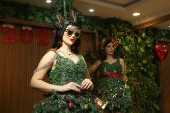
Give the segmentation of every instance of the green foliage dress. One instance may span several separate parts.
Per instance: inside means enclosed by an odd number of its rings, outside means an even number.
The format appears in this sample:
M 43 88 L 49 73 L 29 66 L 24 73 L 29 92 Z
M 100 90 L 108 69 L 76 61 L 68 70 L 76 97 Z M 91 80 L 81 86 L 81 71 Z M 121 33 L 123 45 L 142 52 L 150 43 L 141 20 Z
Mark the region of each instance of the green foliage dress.
M 109 102 L 105 109 L 109 109 L 111 111 L 115 110 L 115 109 L 123 112 L 124 113 L 129 113 L 130 111 L 129 112 L 132 102 L 133 102 L 130 95 L 130 91 L 125 85 L 125 81 L 121 79 L 122 69 L 122 65 L 120 64 L 120 60 L 118 57 L 117 61 L 111 64 L 107 63 L 109 62 L 103 62 L 105 61 L 101 60 L 101 63 L 99 67 L 98 68 L 99 74 L 100 72 L 99 78 L 95 85 L 95 95 L 101 99 L 101 100 Z
M 86 90 L 82 90 L 84 91 L 81 93 L 73 91 L 63 92 L 56 92 L 53 90 L 48 94 L 44 96 L 44 98 L 39 104 L 35 104 L 34 106 L 35 110 L 32 112 L 37 113 L 100 113 L 100 112 L 96 107 L 94 103 L 93 104 L 94 101 L 90 91 Z M 51 84 L 53 84 L 61 86 L 67 83 L 73 82 L 79 84 L 81 84 L 84 79 L 85 79 L 86 75 L 86 70 L 87 68 L 85 63 L 81 55 L 78 55 L 79 61 L 76 63 L 73 62 L 73 61 L 58 54 L 56 58 L 57 59 L 57 63 L 54 69 L 49 71 L 49 76 Z

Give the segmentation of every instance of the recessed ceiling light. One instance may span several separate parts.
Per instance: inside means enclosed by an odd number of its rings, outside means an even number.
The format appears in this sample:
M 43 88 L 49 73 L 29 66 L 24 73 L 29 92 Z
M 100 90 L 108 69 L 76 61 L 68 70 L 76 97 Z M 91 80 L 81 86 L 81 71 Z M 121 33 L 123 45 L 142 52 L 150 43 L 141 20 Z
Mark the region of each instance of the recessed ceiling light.
M 46 0 L 47 3 L 51 3 L 53 1 L 49 0 Z
M 139 13 L 133 13 L 133 16 L 139 16 L 141 14 Z
M 89 9 L 89 12 L 94 12 L 94 9 Z
M 170 26 L 169 25 L 169 27 L 170 27 Z

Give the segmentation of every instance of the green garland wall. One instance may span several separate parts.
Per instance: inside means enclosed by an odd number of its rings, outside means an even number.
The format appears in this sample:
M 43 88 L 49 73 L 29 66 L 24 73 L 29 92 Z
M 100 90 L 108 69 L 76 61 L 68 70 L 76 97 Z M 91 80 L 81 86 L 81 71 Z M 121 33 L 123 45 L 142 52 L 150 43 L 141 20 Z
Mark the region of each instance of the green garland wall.
M 168 30 L 164 30 L 151 27 L 146 28 L 135 31 L 133 39 L 132 28 L 132 24 L 126 21 L 121 20 L 116 18 L 112 18 L 104 19 L 97 17 L 90 17 L 86 16 L 83 24 L 83 28 L 87 28 L 91 29 L 98 30 L 99 34 L 99 41 L 106 37 L 111 36 L 115 38 L 119 43 L 119 49 L 118 51 L 119 55 L 124 57 L 125 62 L 127 66 L 127 75 L 129 79 L 128 84 L 132 92 L 132 97 L 134 100 L 138 98 L 139 100 L 139 110 L 137 110 L 134 103 L 134 112 L 147 113 L 153 113 L 155 109 L 159 110 L 159 98 L 161 91 L 159 86 L 159 82 L 158 67 L 159 63 L 155 56 L 153 52 L 153 47 L 156 42 L 156 38 L 166 39 L 170 39 L 170 33 Z M 0 17 L 7 17 L 33 21 L 39 22 L 50 23 L 54 26 L 54 23 L 56 20 L 55 16 L 57 11 L 54 10 L 54 7 L 49 9 L 32 6 L 28 4 L 20 4 L 16 2 L 8 2 L 0 1 Z M 90 56 L 89 57 L 92 59 L 95 59 Z

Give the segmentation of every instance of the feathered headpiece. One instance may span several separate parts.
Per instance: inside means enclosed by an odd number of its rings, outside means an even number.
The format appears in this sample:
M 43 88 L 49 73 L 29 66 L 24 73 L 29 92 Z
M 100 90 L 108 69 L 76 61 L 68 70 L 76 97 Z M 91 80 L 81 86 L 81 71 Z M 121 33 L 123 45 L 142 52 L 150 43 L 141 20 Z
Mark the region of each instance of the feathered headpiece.
M 60 15 L 56 15 L 56 18 L 59 20 L 55 22 L 56 26 L 57 27 L 62 28 L 70 22 L 76 22 L 77 20 L 77 12 L 74 12 L 73 9 L 71 13 L 67 13 L 67 16 L 66 14 L 65 18 Z

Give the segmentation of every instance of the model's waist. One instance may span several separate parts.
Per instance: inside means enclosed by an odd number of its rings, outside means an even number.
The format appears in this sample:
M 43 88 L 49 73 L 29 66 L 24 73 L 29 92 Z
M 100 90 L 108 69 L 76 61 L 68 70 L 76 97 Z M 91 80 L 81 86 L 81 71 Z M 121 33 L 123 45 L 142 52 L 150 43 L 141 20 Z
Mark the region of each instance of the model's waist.
M 105 77 L 112 78 L 118 78 L 122 79 L 122 76 L 117 73 L 103 73 L 105 74 L 101 74 L 100 73 L 99 78 Z

